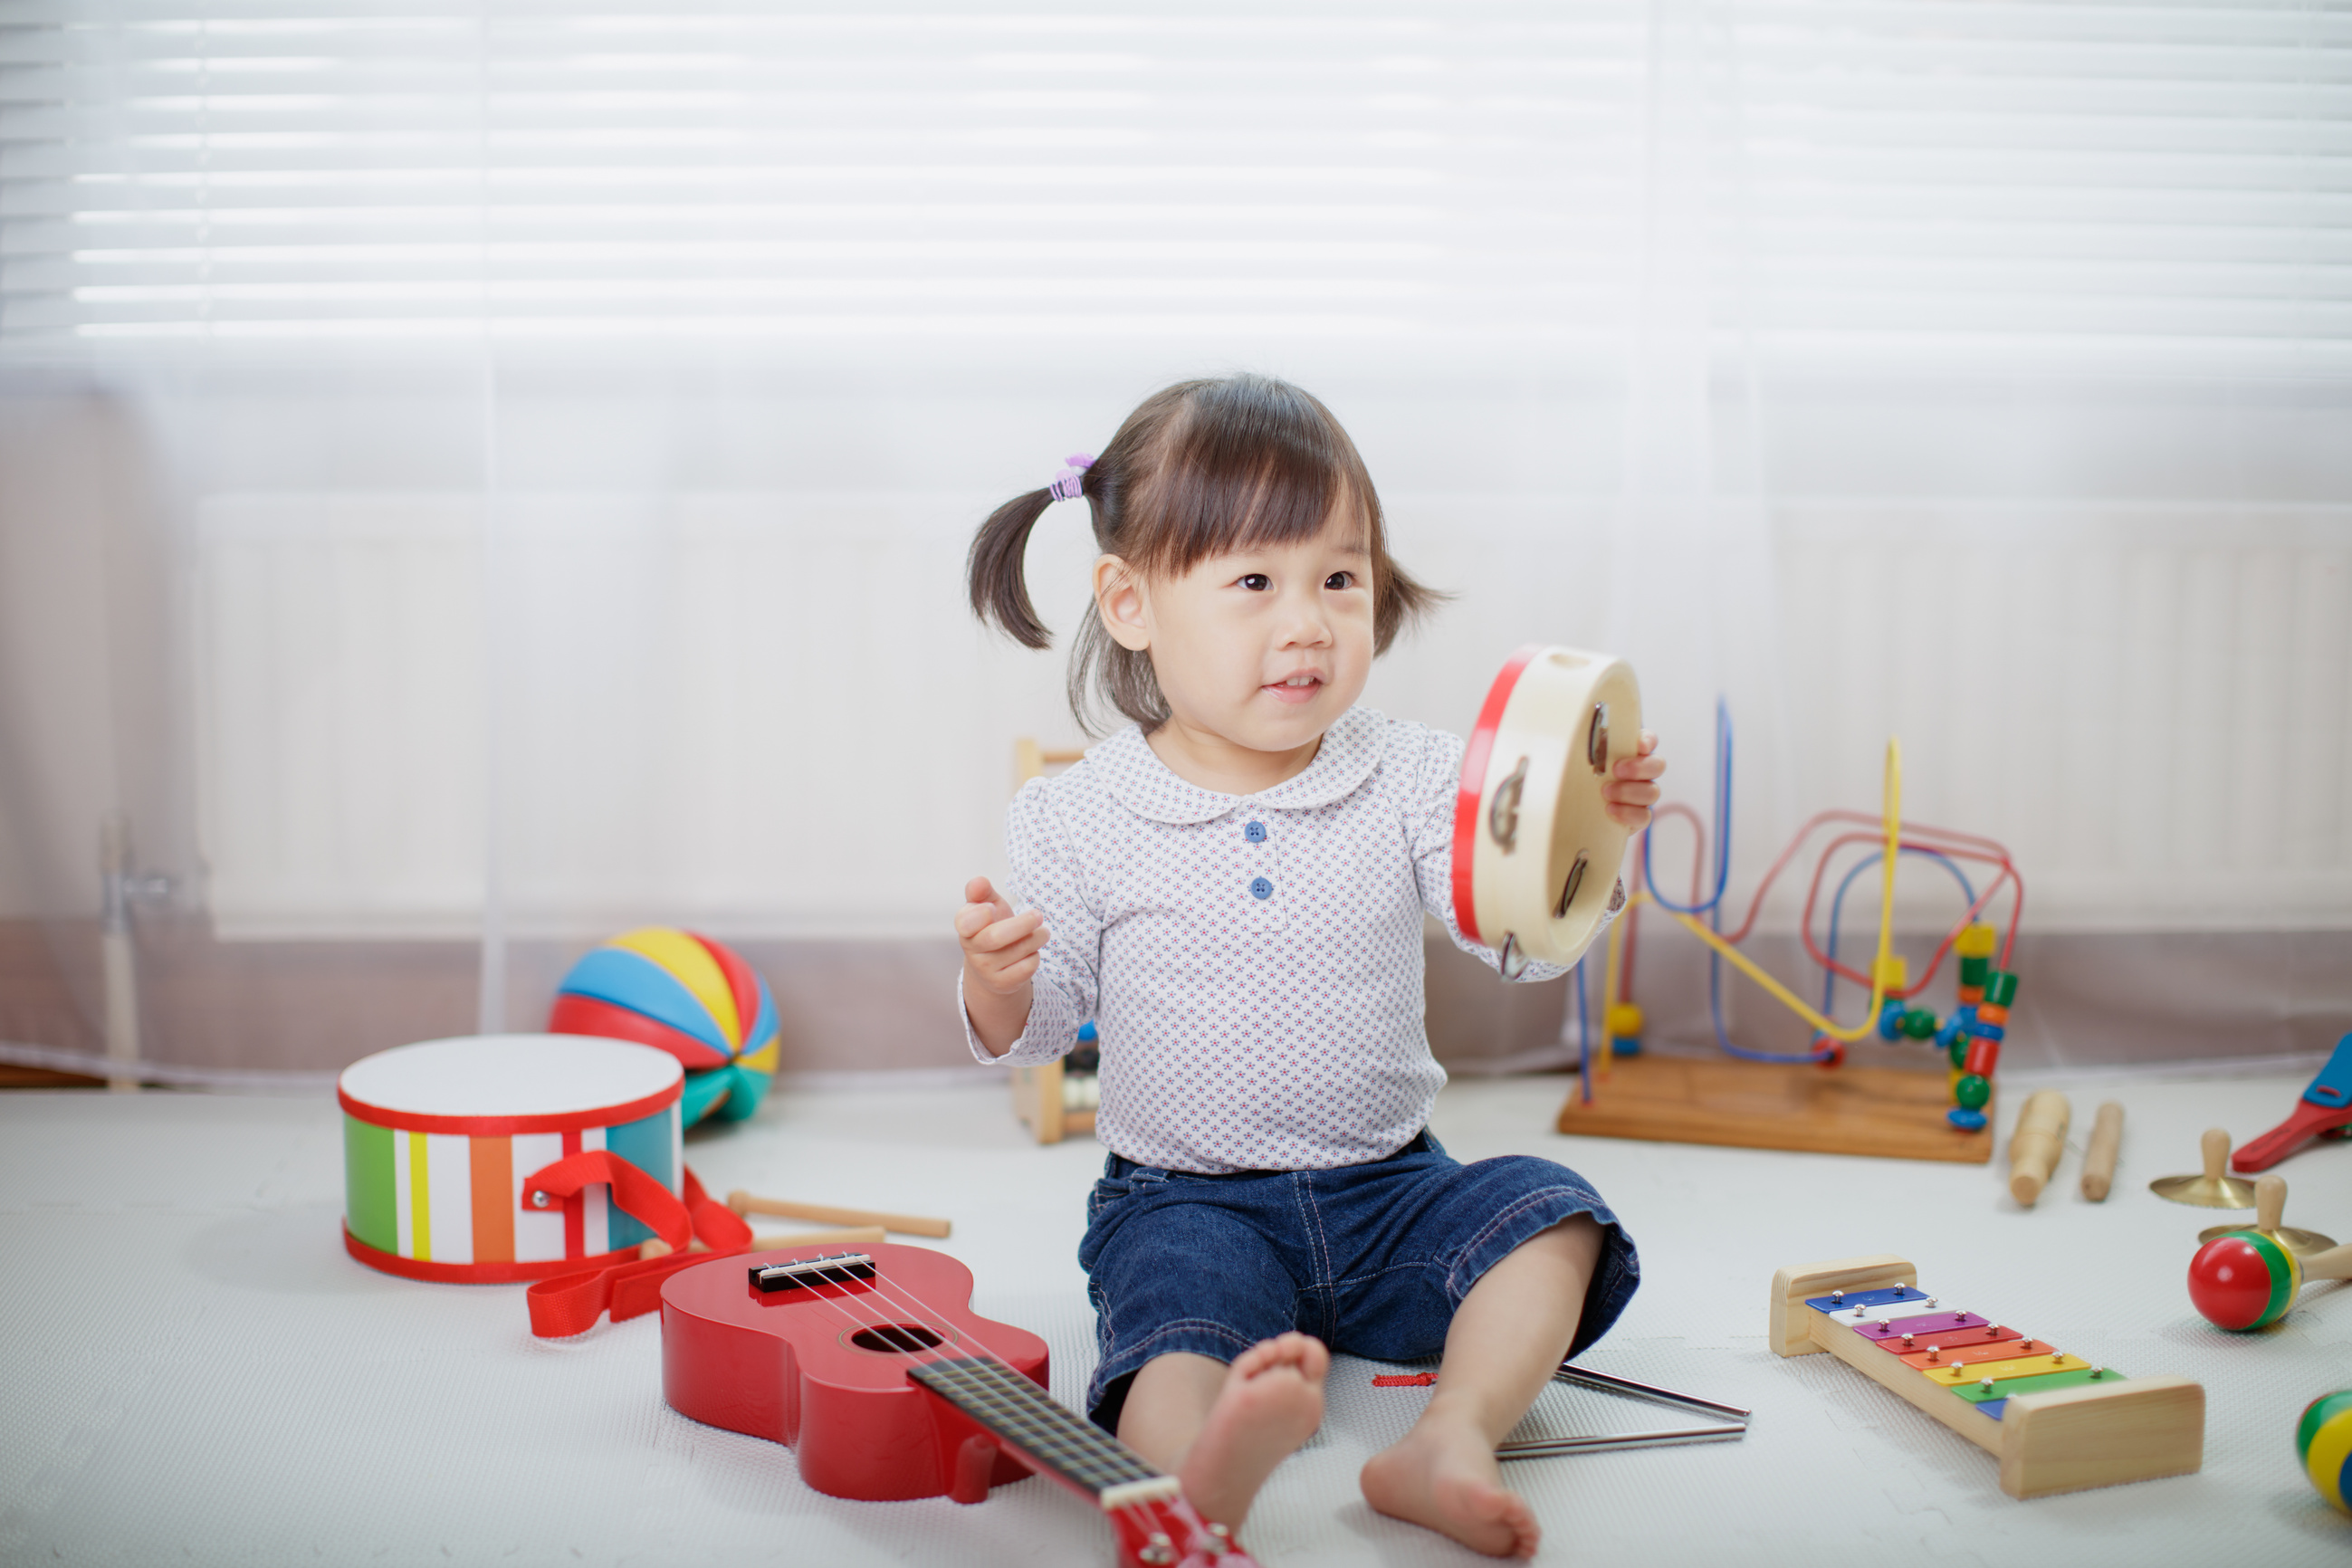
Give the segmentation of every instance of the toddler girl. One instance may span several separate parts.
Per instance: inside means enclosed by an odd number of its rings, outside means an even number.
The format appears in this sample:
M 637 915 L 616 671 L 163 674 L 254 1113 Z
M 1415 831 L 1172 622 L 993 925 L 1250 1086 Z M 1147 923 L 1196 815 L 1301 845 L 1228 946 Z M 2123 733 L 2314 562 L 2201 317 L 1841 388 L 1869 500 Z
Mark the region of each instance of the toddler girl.
M 980 1059 L 1030 1066 L 1062 1056 L 1091 1016 L 1103 1036 L 1097 1135 L 1110 1151 L 1081 1245 L 1102 1352 L 1087 1397 L 1093 1418 L 1172 1475 L 1204 1517 L 1237 1527 L 1270 1471 L 1318 1426 L 1329 1347 L 1384 1362 L 1444 1357 L 1427 1410 L 1408 1436 L 1364 1466 L 1361 1487 L 1371 1506 L 1496 1555 L 1532 1555 L 1539 1534 L 1530 1509 L 1503 1487 L 1493 1451 L 1561 1362 L 1605 1332 L 1639 1282 L 1635 1247 L 1594 1192 L 1571 1171 L 1531 1156 L 1456 1163 L 1425 1128 L 1444 1073 L 1423 1032 L 1423 915 L 1434 915 L 1466 950 L 1450 906 L 1451 830 L 1462 741 L 1355 706 L 1373 658 L 1436 598 L 1388 558 L 1377 495 L 1351 441 L 1319 402 L 1278 380 L 1236 376 L 1171 386 L 1137 408 L 1101 455 L 1001 508 L 979 531 L 969 558 L 972 607 L 1027 647 L 1047 646 L 1021 575 L 1029 531 L 1055 499 L 1086 499 L 1101 551 L 1068 684 L 1082 725 L 1103 700 L 1130 721 L 1062 775 L 1024 786 L 1009 810 L 1008 851 L 1018 903 L 975 878 L 957 918 L 966 1028 Z M 1645 824 L 1663 768 L 1649 735 L 1604 787 L 1621 824 Z

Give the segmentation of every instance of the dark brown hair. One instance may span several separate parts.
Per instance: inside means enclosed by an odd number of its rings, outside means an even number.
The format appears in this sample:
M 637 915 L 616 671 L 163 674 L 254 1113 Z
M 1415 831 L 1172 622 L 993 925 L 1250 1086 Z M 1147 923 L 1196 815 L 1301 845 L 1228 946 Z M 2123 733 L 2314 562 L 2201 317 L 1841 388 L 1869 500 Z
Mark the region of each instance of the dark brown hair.
M 1385 653 L 1400 629 L 1446 597 L 1406 575 L 1387 554 L 1381 507 L 1364 464 L 1348 435 L 1324 405 L 1305 391 L 1273 377 L 1237 374 L 1169 386 L 1139 405 L 1082 478 L 1097 545 L 1147 574 L 1180 574 L 1213 554 L 1316 538 L 1344 497 L 1363 515 L 1371 567 L 1376 653 Z M 1036 616 L 1024 579 L 1024 558 L 1031 529 L 1055 499 L 1050 486 L 1027 492 L 997 508 L 976 533 L 968 556 L 969 595 L 974 614 L 1029 648 L 1050 647 L 1050 635 Z M 1102 732 L 1096 717 L 1104 704 L 1150 731 L 1171 716 L 1147 652 L 1126 649 L 1112 639 L 1091 605 L 1078 634 L 1066 681 L 1071 711 L 1087 733 Z

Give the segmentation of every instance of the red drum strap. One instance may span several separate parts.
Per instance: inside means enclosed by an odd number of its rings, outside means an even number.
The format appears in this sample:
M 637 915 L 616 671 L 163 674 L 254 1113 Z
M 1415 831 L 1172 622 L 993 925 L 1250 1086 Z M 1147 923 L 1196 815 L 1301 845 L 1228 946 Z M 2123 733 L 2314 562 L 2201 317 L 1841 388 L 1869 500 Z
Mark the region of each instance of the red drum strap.
M 542 1338 L 567 1337 L 585 1331 L 608 1311 L 615 1322 L 656 1309 L 662 1282 L 678 1269 L 750 1248 L 751 1227 L 725 1205 L 710 1199 L 689 1167 L 686 1172 L 684 1202 L 639 1167 L 607 1151 L 583 1151 L 542 1168 L 525 1181 L 524 1197 L 543 1190 L 553 1199 L 567 1199 L 588 1184 L 602 1181 L 610 1186 L 612 1204 L 655 1231 L 673 1250 L 669 1255 L 539 1281 L 528 1288 L 527 1301 L 532 1334 Z M 688 1251 L 691 1239 L 705 1242 L 708 1251 Z

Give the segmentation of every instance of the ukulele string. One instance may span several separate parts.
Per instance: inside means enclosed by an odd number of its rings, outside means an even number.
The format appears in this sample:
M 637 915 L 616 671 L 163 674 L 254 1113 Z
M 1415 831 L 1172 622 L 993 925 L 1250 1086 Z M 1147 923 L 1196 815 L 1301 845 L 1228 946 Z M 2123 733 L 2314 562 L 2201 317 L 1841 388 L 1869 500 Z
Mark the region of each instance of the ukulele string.
M 846 1305 L 853 1293 L 851 1287 L 860 1281 L 846 1272 L 846 1265 L 816 1269 L 815 1277 L 842 1289 L 839 1297 L 824 1295 L 813 1285 L 807 1287 L 813 1299 L 824 1304 L 844 1321 L 863 1331 L 877 1331 L 901 1353 L 910 1356 L 929 1355 L 935 1360 L 943 1359 L 942 1348 L 957 1343 L 955 1326 L 939 1310 L 911 1293 L 883 1287 L 879 1259 L 863 1294 L 878 1298 L 905 1315 L 917 1320 L 917 1326 L 940 1336 L 939 1346 L 905 1346 L 895 1342 L 905 1335 L 890 1332 L 900 1325 L 865 1324 Z M 1146 1503 L 1120 1503 L 1104 1510 L 1124 1516 L 1142 1535 L 1150 1535 L 1152 1523 Z M 981 1358 L 1025 1382 L 1026 1377 L 973 1334 L 968 1342 L 981 1352 Z M 1164 1474 L 1137 1455 L 1133 1457 L 1156 1477 Z
M 835 1280 L 835 1268 L 819 1268 L 816 1277 L 843 1289 L 842 1297 L 824 1295 L 813 1285 L 807 1287 L 813 1299 L 825 1304 L 843 1321 L 864 1331 L 878 1331 L 887 1342 L 894 1339 L 889 1331 L 901 1325 L 866 1324 L 845 1305 L 851 1296 L 850 1286 L 858 1282 L 853 1274 Z M 1102 1510 L 1107 1513 L 1116 1513 L 1126 1520 L 1139 1539 L 1150 1537 L 1155 1522 L 1146 1503 L 1122 1503 Z M 902 1300 L 898 1292 L 886 1291 L 871 1280 L 868 1291 L 860 1294 L 885 1297 L 885 1303 L 919 1321 L 927 1313 L 943 1317 L 916 1296 Z M 971 1342 L 982 1350 L 984 1359 L 1015 1377 L 1024 1375 L 975 1338 Z M 940 1347 L 893 1345 L 908 1357 L 939 1351 Z M 952 1331 L 941 1336 L 941 1346 L 955 1343 Z M 937 1333 L 931 1323 L 921 1322 L 917 1325 Z M 1096 1501 L 1100 1508 L 1100 1489 L 1097 1489 Z M 878 1281 L 881 1272 L 877 1266 L 875 1278 Z M 1146 1461 L 1143 1468 L 1152 1469 Z

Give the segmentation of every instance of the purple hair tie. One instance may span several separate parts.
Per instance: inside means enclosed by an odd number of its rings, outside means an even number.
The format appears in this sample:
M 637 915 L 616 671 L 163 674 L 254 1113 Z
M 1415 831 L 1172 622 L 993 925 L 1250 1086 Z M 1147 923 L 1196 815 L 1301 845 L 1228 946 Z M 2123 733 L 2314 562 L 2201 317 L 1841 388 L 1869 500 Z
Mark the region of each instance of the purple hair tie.
M 1068 466 L 1058 472 L 1050 488 L 1053 497 L 1058 500 L 1079 500 L 1082 493 L 1083 471 L 1091 468 L 1095 460 L 1091 455 L 1079 453 L 1071 455 L 1065 460 Z

